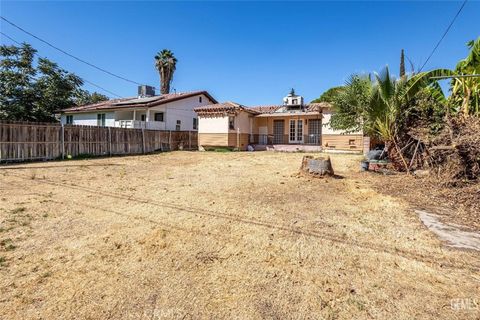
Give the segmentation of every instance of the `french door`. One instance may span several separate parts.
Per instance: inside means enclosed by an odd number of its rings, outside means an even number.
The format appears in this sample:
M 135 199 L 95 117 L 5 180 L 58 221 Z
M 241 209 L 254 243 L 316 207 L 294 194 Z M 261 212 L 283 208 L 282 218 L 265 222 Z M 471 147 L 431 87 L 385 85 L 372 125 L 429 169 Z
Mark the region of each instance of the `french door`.
M 289 143 L 303 143 L 303 120 L 299 120 L 291 119 L 289 123 L 290 123 L 289 132 Z

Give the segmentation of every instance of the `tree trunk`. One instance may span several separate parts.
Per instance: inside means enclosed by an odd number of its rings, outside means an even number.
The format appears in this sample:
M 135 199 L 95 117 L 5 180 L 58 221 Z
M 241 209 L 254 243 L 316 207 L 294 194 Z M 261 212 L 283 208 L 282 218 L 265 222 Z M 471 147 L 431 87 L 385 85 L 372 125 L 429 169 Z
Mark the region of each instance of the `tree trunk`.
M 302 164 L 300 170 L 304 173 L 315 176 L 319 177 L 328 176 L 333 176 L 334 172 L 333 168 L 331 164 L 330 157 L 319 157 L 315 158 L 312 156 L 304 156 L 302 160 Z

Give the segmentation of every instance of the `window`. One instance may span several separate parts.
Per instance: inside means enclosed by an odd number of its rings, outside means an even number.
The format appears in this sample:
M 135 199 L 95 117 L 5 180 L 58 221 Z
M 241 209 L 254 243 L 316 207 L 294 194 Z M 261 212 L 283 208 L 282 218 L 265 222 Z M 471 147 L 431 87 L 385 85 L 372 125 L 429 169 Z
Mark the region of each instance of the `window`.
M 202 103 L 202 96 L 199 96 L 199 103 Z
M 176 131 L 180 131 L 181 129 L 181 120 L 177 120 L 176 123 Z
M 292 104 L 295 105 L 297 104 L 297 99 L 292 99 Z
M 101 126 L 104 127 L 105 125 L 105 115 L 104 113 L 102 114 L 97 114 L 97 126 Z
M 141 121 L 146 121 L 146 116 L 147 115 L 143 114 L 141 116 Z
M 197 118 L 193 118 L 193 130 L 197 130 L 198 126 L 198 120 Z
M 73 124 L 73 115 L 67 115 L 66 118 L 66 124 Z
M 230 130 L 234 130 L 235 128 L 235 117 L 231 116 L 229 118 L 229 128 Z
M 160 113 L 154 113 L 154 121 L 158 121 L 163 122 L 164 120 L 164 113 L 162 112 L 158 112 Z
M 355 145 L 355 140 L 354 139 L 350 139 L 349 141 L 349 145 Z

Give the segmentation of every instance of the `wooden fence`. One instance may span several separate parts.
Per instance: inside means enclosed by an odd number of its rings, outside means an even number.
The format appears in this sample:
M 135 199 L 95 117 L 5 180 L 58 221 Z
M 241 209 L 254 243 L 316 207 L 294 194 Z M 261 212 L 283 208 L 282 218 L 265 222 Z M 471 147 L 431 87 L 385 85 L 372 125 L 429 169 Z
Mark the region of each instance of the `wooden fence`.
M 165 151 L 182 149 L 191 150 L 197 149 L 197 131 L 161 131 L 155 130 L 89 126 L 65 125 L 54 123 L 10 122 L 0 121 L 0 162 L 60 159 L 69 156 L 75 157 L 82 155 L 98 156 L 140 154 L 156 151 Z

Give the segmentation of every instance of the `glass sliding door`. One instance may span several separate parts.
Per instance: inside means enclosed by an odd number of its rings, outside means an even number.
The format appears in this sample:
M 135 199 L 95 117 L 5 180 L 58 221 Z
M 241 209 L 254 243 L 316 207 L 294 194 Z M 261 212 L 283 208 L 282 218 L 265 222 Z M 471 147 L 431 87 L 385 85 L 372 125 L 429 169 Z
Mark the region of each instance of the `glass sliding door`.
M 321 132 L 322 124 L 320 119 L 310 119 L 308 122 L 308 141 L 305 143 L 320 145 L 321 143 Z
M 283 144 L 284 126 L 284 120 L 274 120 L 273 125 L 273 134 L 274 132 L 273 143 L 276 144 Z

